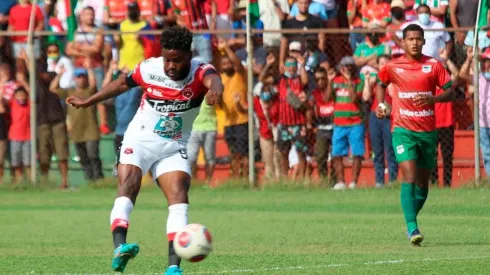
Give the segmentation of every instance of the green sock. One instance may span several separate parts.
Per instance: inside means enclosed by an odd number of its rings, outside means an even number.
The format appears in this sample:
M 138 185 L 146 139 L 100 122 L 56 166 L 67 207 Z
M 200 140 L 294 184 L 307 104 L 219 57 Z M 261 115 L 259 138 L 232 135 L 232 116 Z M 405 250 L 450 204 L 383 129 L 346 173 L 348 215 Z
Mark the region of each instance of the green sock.
M 416 212 L 417 216 L 418 214 L 423 207 L 424 204 L 427 198 L 428 194 L 429 191 L 428 186 L 423 188 L 417 185 L 415 185 L 415 202 Z
M 415 194 L 415 184 L 403 183 L 401 185 L 401 203 L 404 215 L 408 230 L 408 234 L 412 232 L 418 228 L 416 218 Z

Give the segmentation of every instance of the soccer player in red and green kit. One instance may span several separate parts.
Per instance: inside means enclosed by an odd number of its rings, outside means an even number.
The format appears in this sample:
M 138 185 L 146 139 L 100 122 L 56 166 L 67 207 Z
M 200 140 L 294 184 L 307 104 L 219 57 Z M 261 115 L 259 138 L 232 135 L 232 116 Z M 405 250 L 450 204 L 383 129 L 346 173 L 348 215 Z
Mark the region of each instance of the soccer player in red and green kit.
M 386 64 L 380 71 L 378 75 L 380 84 L 376 94 L 379 104 L 375 112 L 380 119 L 388 115 L 392 116 L 393 145 L 397 161 L 401 170 L 403 179 L 401 187 L 401 204 L 408 229 L 408 234 L 411 244 L 418 246 L 423 241 L 423 237 L 419 230 L 417 223 L 417 215 L 422 208 L 427 198 L 429 181 L 431 172 L 436 164 L 437 136 L 435 118 L 434 103 L 452 101 L 454 97 L 450 76 L 442 64 L 436 59 L 422 54 L 422 48 L 425 42 L 424 37 L 424 30 L 418 25 L 412 24 L 403 29 L 403 36 L 402 45 L 406 54 Z M 393 102 L 391 107 L 384 103 L 386 87 L 390 84 L 394 85 Z M 436 94 L 437 87 L 441 88 L 442 92 Z

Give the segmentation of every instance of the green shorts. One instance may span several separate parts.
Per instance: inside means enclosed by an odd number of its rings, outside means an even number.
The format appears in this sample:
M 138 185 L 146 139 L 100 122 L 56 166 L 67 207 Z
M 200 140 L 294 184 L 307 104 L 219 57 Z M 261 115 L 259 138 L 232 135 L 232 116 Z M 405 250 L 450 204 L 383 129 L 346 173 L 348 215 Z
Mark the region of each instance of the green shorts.
M 396 157 L 397 162 L 400 163 L 411 160 L 415 160 L 418 168 L 432 169 L 435 167 L 437 154 L 438 131 L 424 132 L 417 132 L 398 127 L 397 126 L 394 130 L 392 135 L 393 147 Z

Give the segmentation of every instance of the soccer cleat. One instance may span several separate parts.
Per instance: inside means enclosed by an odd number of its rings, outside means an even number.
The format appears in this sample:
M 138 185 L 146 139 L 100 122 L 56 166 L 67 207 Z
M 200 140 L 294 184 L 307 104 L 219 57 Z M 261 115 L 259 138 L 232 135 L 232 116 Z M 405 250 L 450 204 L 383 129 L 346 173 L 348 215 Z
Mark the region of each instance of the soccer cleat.
M 423 236 L 417 228 L 416 230 L 409 234 L 409 239 L 412 245 L 416 246 L 420 246 L 420 244 L 423 240 L 424 238 Z
M 349 190 L 350 188 L 351 190 L 356 189 L 356 183 L 352 182 L 348 185 Z
M 181 269 L 177 266 L 172 266 L 168 268 L 164 274 L 165 275 L 181 275 L 183 274 L 183 270 Z
M 115 271 L 119 272 L 123 272 L 129 260 L 137 256 L 137 255 L 139 251 L 139 246 L 136 244 L 120 244 L 114 251 L 114 256 L 112 262 L 112 269 Z

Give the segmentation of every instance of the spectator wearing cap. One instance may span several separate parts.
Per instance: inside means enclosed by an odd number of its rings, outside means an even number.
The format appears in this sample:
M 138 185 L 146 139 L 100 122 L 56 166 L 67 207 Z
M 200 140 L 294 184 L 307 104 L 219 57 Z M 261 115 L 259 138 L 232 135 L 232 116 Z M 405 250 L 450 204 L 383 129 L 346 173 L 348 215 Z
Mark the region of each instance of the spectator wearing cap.
M 84 7 L 80 15 L 80 23 L 74 38 L 74 41 L 68 43 L 66 50 L 66 54 L 74 59 L 74 64 L 75 68 L 83 68 L 86 59 L 90 57 L 96 79 L 96 88 L 99 92 L 101 89 L 104 76 L 104 58 L 102 54 L 104 47 L 104 37 L 102 33 L 102 29 L 96 26 L 94 22 L 95 18 L 95 10 L 91 7 Z M 101 103 L 96 106 L 100 117 L 100 129 L 102 133 L 107 134 L 111 131 L 108 125 L 107 111 L 104 104 Z
M 362 15 L 363 27 L 368 27 L 373 24 L 375 24 L 383 28 L 384 28 L 391 22 L 390 5 L 382 0 L 373 0 L 372 3 L 368 4 L 365 9 L 362 9 Z
M 264 29 L 280 30 L 282 27 L 282 23 L 286 18 L 290 11 L 289 4 L 287 0 L 258 0 L 259 6 L 260 15 L 260 19 L 264 24 Z M 270 47 L 280 47 L 281 33 L 263 33 L 263 39 L 264 45 Z
M 82 167 L 86 180 L 91 181 L 97 180 L 103 178 L 102 165 L 99 155 L 99 144 L 100 134 L 97 125 L 98 125 L 96 111 L 95 107 L 85 108 L 76 108 L 68 106 L 67 111 L 72 127 L 70 134 L 70 139 L 74 142 L 77 153 L 80 158 L 80 163 Z M 90 63 L 90 59 L 86 59 L 84 68 L 79 68 L 75 69 L 75 73 L 76 88 L 62 89 L 59 85 L 60 79 L 64 72 L 63 67 L 52 81 L 50 87 L 50 91 L 64 100 L 71 95 L 76 94 L 87 98 L 96 93 L 96 83 L 93 69 Z
M 449 0 L 416 0 L 412 9 L 417 10 L 420 5 L 426 5 L 430 7 L 431 20 L 434 21 L 441 22 L 439 23 L 445 24 L 445 17 L 447 13 L 449 5 Z
M 451 39 L 448 32 L 444 31 L 440 31 L 440 29 L 444 29 L 444 25 L 440 22 L 436 21 L 432 21 L 430 14 L 430 10 L 429 6 L 423 4 L 418 6 L 417 11 L 416 9 L 418 18 L 417 21 L 407 22 L 400 27 L 400 31 L 396 32 L 397 39 L 401 40 L 403 35 L 403 31 L 407 26 L 411 24 L 415 24 L 420 26 L 425 30 L 424 34 L 425 42 L 422 51 L 423 54 L 437 59 L 441 62 L 439 54 L 441 50 L 445 49 L 449 53 L 451 53 L 453 44 L 452 45 Z
M 482 156 L 483 158 L 485 171 L 488 179 L 490 172 L 490 48 L 487 48 L 480 57 L 480 74 L 478 78 L 479 83 L 479 121 L 474 123 L 479 123 L 480 127 L 480 144 Z M 469 72 L 473 66 L 473 53 L 472 49 L 467 49 L 467 57 L 461 68 L 459 76 L 470 85 L 474 85 L 473 75 Z
M 186 27 L 190 30 L 199 30 L 197 31 L 209 30 L 213 31 L 216 24 L 208 25 L 205 13 L 205 0 L 189 0 L 185 1 L 177 0 L 170 0 L 172 8 L 177 19 L 177 24 Z M 211 62 L 213 58 L 211 44 L 211 34 L 193 34 L 192 50 L 195 52 L 196 56 L 204 62 Z
M 356 49 L 354 53 L 354 58 L 356 66 L 359 67 L 368 66 L 377 69 L 378 67 L 377 61 L 377 57 L 383 54 L 391 55 L 391 50 L 389 46 L 381 42 L 381 38 L 382 34 L 377 31 L 381 27 L 375 23 L 368 26 L 371 32 L 366 34 L 365 42 L 361 43 Z
M 387 30 L 391 32 L 386 32 L 386 38 L 385 43 L 391 47 L 391 53 L 392 57 L 398 57 L 404 54 L 404 51 L 402 47 L 400 39 L 393 39 L 397 36 L 395 32 L 399 30 L 402 25 L 406 22 L 406 18 L 405 14 L 406 8 L 405 3 L 401 0 L 393 0 L 391 3 L 391 8 L 392 22 L 387 26 Z
M 348 187 L 350 189 L 355 189 L 360 174 L 361 166 L 361 162 L 365 152 L 365 132 L 364 119 L 361 106 L 362 98 L 363 83 L 357 75 L 357 71 L 354 59 L 349 56 L 345 56 L 340 62 L 340 75 L 334 78 L 332 82 L 328 86 L 326 101 L 334 99 L 334 125 L 332 141 L 332 155 L 334 163 L 335 174 L 337 181 L 333 188 L 335 190 L 342 190 L 347 188 L 344 178 L 344 173 L 343 158 L 347 156 L 350 148 L 353 157 L 352 170 L 352 180 Z
M 8 19 L 8 31 L 25 31 L 29 30 L 31 9 L 32 11 L 33 7 L 30 0 L 19 0 L 19 4 L 16 5 L 11 8 Z M 24 62 L 21 60 L 20 55 L 22 50 L 27 50 L 27 35 L 21 35 L 19 36 L 12 36 L 11 39 L 13 44 L 14 56 L 16 59 L 16 71 L 26 71 L 27 67 L 23 67 Z M 35 22 L 34 31 L 42 31 L 44 28 L 44 16 L 39 6 L 35 6 Z M 36 58 L 40 58 L 41 52 L 41 42 L 39 38 L 34 38 L 33 44 L 34 50 L 34 55 Z
M 318 29 L 324 29 L 324 24 L 322 19 L 316 16 L 312 15 L 308 12 L 310 4 L 310 0 L 299 0 L 295 2 L 298 6 L 298 14 L 291 18 L 284 21 L 282 28 L 285 29 L 301 29 L 305 30 Z M 281 40 L 279 62 L 281 72 L 285 72 L 284 63 L 286 59 L 288 47 L 290 42 L 295 41 L 299 41 L 302 45 L 306 45 L 306 41 L 311 40 L 316 40 L 318 43 L 318 49 L 321 51 L 325 51 L 325 33 L 320 33 L 316 34 L 312 33 L 305 34 L 303 33 L 297 33 L 293 34 L 283 34 Z

